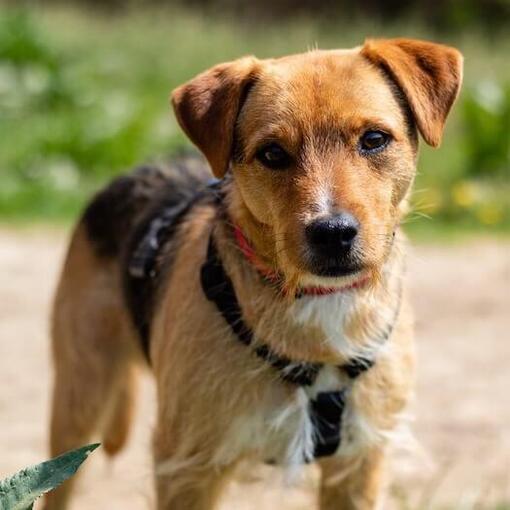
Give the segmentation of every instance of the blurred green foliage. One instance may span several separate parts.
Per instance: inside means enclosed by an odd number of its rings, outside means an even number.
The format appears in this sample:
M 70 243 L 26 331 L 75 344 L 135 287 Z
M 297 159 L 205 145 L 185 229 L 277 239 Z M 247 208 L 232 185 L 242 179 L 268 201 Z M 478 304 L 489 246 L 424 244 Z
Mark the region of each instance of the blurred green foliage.
M 154 6 L 183 6 L 214 14 L 234 14 L 238 18 L 251 20 L 256 19 L 268 21 L 277 17 L 279 22 L 283 18 L 287 20 L 301 16 L 316 16 L 319 12 L 320 16 L 336 19 L 347 16 L 351 21 L 358 22 L 368 18 L 383 22 L 406 22 L 412 17 L 418 19 L 430 29 L 440 32 L 465 29 L 470 26 L 482 28 L 489 33 L 507 30 L 510 19 L 510 2 L 505 0 L 416 0 L 328 0 L 155 0 L 67 0 L 65 2 L 113 13 L 121 12 L 127 8 Z M 62 3 L 62 0 L 45 0 L 55 4 Z
M 215 63 L 250 53 L 263 57 L 304 50 L 317 44 L 321 47 L 355 46 L 366 36 L 385 35 L 431 37 L 429 31 L 418 23 L 390 26 L 368 21 L 351 26 L 346 21 L 303 18 L 273 24 L 264 22 L 247 24 L 240 21 L 182 9 L 153 10 L 99 15 L 62 7 L 25 10 L 0 7 L 0 215 L 4 219 L 65 219 L 77 214 L 87 197 L 111 177 L 135 164 L 156 158 L 166 158 L 189 146 L 169 110 L 168 93 L 175 86 Z M 419 229 L 425 214 L 437 218 L 436 224 L 510 230 L 509 136 L 510 130 L 510 70 L 507 63 L 510 42 L 505 35 L 490 42 L 482 33 L 470 32 L 445 41 L 459 46 L 466 55 L 466 85 L 448 127 L 443 146 L 439 151 L 422 149 L 414 203 L 416 212 L 409 223 Z

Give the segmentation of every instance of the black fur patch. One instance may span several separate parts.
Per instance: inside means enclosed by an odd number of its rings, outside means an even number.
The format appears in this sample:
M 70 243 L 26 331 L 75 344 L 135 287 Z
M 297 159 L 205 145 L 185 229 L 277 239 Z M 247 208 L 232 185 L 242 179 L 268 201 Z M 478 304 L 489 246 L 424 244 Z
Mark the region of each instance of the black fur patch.
M 180 211 L 165 232 L 165 248 L 172 239 L 195 202 L 200 190 L 204 189 L 211 176 L 210 171 L 204 160 L 198 157 L 188 157 L 177 160 L 169 165 L 140 167 L 130 174 L 116 179 L 96 196 L 85 210 L 82 220 L 90 240 L 98 256 L 117 259 L 121 268 L 124 297 L 135 327 L 140 334 L 144 350 L 148 350 L 148 344 L 152 314 L 156 303 L 159 278 L 134 278 L 130 275 L 129 268 L 132 255 L 145 235 L 153 219 L 165 210 L 176 208 Z M 172 263 L 165 257 L 165 268 Z
M 159 190 L 167 184 L 167 178 L 163 169 L 155 166 L 144 166 L 135 170 L 132 174 L 116 178 L 104 189 L 99 192 L 87 207 L 83 215 L 82 221 L 86 228 L 89 237 L 98 255 L 105 257 L 116 257 L 121 253 L 124 245 L 131 233 L 133 226 Z

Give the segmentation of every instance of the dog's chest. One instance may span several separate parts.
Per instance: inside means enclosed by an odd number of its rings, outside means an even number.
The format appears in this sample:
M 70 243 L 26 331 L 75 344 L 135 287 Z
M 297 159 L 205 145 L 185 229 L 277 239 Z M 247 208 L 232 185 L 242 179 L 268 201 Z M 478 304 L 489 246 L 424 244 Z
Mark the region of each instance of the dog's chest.
M 373 444 L 381 438 L 374 424 L 370 423 L 353 404 L 351 397 L 352 383 L 339 373 L 337 367 L 325 366 L 320 371 L 314 384 L 308 387 L 298 387 L 289 395 L 285 395 L 276 388 L 274 392 L 268 391 L 249 415 L 239 416 L 233 420 L 227 435 L 228 441 L 217 453 L 216 463 L 227 464 L 238 456 L 253 455 L 263 462 L 272 463 L 292 468 L 315 459 L 318 436 L 321 432 L 313 415 L 314 402 L 323 395 L 341 393 L 345 399 L 342 403 L 336 430 L 331 430 L 332 434 L 338 433 L 340 439 L 337 445 L 328 455 L 354 455 Z
M 362 405 L 353 396 L 360 377 L 367 377 L 366 372 L 372 365 L 381 345 L 378 333 L 379 325 L 373 322 L 373 314 L 375 303 L 370 293 L 342 292 L 320 297 L 307 295 L 295 300 L 292 304 L 276 303 L 269 307 L 256 301 L 248 316 L 252 329 L 246 326 L 242 312 L 229 281 L 223 274 L 212 273 L 214 286 L 206 279 L 206 288 L 208 298 L 214 301 L 238 338 L 244 345 L 250 347 L 253 339 L 258 343 L 252 351 L 266 366 L 267 373 L 272 373 L 271 381 L 260 382 L 260 390 L 247 410 L 232 419 L 223 444 L 217 451 L 215 461 L 220 464 L 227 464 L 237 458 L 253 454 L 263 461 L 291 466 L 300 465 L 326 455 L 355 455 L 382 437 L 376 426 L 363 413 Z M 360 315 L 361 310 L 369 319 L 370 327 L 352 334 L 352 318 Z M 278 357 L 275 346 L 284 347 L 290 358 Z M 216 281 L 229 288 L 218 297 L 220 287 Z M 305 363 L 291 360 L 310 360 Z M 244 325 L 239 329 L 239 320 Z
M 283 382 L 275 379 L 270 388 L 248 415 L 238 417 L 232 421 L 228 446 L 219 450 L 217 461 L 223 463 L 240 454 L 253 453 L 262 461 L 289 466 L 297 466 L 314 459 L 317 453 L 317 443 L 321 435 L 329 435 L 326 455 L 352 455 L 371 445 L 381 437 L 377 429 L 355 406 L 352 393 L 357 382 L 335 365 L 323 365 L 311 386 L 297 386 L 290 394 L 283 390 Z M 346 356 L 354 352 L 353 343 L 344 335 L 343 324 L 353 302 L 347 296 L 321 298 L 322 303 L 317 307 L 317 299 L 303 299 L 293 308 L 288 309 L 289 318 L 297 324 L 307 325 L 312 324 L 323 331 L 325 342 Z M 320 426 L 325 417 L 334 420 L 332 426 Z

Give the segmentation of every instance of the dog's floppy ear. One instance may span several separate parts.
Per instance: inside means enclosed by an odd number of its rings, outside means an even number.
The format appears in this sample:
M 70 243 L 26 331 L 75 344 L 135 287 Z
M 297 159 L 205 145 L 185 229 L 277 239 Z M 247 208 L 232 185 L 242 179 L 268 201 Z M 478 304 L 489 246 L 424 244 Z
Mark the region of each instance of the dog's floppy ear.
M 221 179 L 227 170 L 232 151 L 235 124 L 247 87 L 255 77 L 258 60 L 253 57 L 245 57 L 238 60 L 218 65 L 202 73 L 190 81 L 174 90 L 171 97 L 175 113 L 179 124 L 190 139 L 205 155 L 215 176 Z
M 435 147 L 440 144 L 444 126 L 447 116 L 458 94 L 462 80 L 462 68 L 463 58 L 460 52 L 451 47 L 429 42 L 410 39 L 376 39 L 366 41 L 361 51 L 363 55 L 376 65 L 381 67 L 398 86 L 405 95 L 418 128 L 425 141 Z

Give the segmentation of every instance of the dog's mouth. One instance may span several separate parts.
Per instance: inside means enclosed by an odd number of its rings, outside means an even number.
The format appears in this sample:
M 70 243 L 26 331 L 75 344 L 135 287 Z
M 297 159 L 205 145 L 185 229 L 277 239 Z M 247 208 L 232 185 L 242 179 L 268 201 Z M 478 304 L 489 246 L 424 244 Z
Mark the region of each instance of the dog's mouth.
M 303 263 L 299 280 L 303 286 L 310 285 L 324 287 L 339 288 L 357 286 L 359 282 L 366 282 L 371 279 L 373 272 L 372 268 L 368 265 L 358 256 L 348 257 L 344 256 L 336 257 L 328 257 L 318 256 L 307 250 L 303 259 Z
M 363 257 L 363 253 L 359 250 L 354 250 L 348 254 L 340 254 L 336 256 L 325 256 L 314 252 L 306 247 L 301 254 L 302 263 L 299 280 L 301 286 L 313 286 L 329 288 L 336 288 L 340 289 L 354 287 L 363 286 L 372 280 L 377 270 L 370 262 Z
M 355 276 L 362 273 L 364 269 L 362 265 L 356 264 L 349 264 L 340 263 L 334 261 L 330 262 L 315 264 L 310 268 L 310 273 L 316 276 L 323 277 L 329 277 L 334 278 L 351 276 Z
M 312 250 L 307 246 L 303 254 L 304 263 L 307 271 L 312 275 L 319 277 L 334 278 L 351 277 L 364 272 L 367 268 L 363 261 L 362 255 L 358 249 L 351 250 L 347 253 L 343 252 L 334 253 L 321 253 L 316 250 Z
M 312 271 L 310 270 L 300 274 L 298 287 L 305 288 L 326 289 L 330 292 L 323 292 L 325 293 L 334 292 L 357 288 L 363 288 L 371 282 L 373 277 L 372 271 L 361 266 L 348 266 L 331 264 L 331 265 L 316 267 Z

